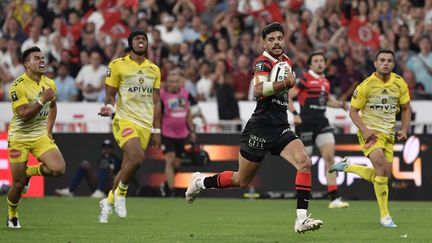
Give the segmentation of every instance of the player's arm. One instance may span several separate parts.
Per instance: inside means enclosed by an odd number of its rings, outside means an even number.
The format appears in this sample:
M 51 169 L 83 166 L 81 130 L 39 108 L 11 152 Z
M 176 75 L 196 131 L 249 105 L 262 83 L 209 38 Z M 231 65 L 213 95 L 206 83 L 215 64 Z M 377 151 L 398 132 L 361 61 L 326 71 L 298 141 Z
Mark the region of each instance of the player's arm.
M 349 114 L 351 119 L 353 122 L 358 128 L 361 131 L 366 142 L 371 142 L 375 140 L 377 138 L 373 131 L 366 126 L 361 119 L 359 112 L 366 105 L 367 97 L 366 92 L 367 94 L 367 85 L 359 85 L 353 93 L 351 100 L 351 105 L 349 110 Z
M 14 108 L 21 120 L 28 121 L 32 119 L 37 116 L 40 111 L 45 103 L 52 100 L 55 96 L 54 92 L 52 88 L 47 89 L 43 91 L 41 97 L 34 103 L 28 103 L 28 100 L 24 96 L 24 92 L 21 92 L 20 87 L 16 89 L 11 90 L 11 98 Z
M 401 105 L 401 113 L 402 111 L 401 117 L 402 127 L 400 131 L 398 131 L 397 136 L 399 141 L 405 141 L 407 138 L 408 131 L 410 126 L 411 118 L 411 111 L 410 102 L 406 103 Z
M 254 70 L 254 75 L 253 79 L 254 83 L 254 95 L 257 97 L 263 97 L 261 96 L 267 97 L 279 92 L 288 87 L 292 87 L 295 83 L 295 76 L 291 73 L 289 73 L 287 79 L 281 81 L 273 82 L 269 82 L 269 75 L 271 71 L 271 64 L 264 60 L 260 60 L 255 63 Z
M 160 148 L 161 142 L 161 113 L 160 90 L 159 88 L 153 88 L 153 98 L 154 110 L 153 127 L 152 142 L 154 146 L 158 149 Z
M 50 105 L 47 121 L 47 125 L 48 135 L 51 139 L 53 139 L 52 135 L 53 129 L 57 114 L 57 108 L 56 101 L 52 101 Z
M 99 115 L 104 116 L 111 116 L 115 111 L 114 104 L 115 106 L 115 97 L 117 93 L 118 89 L 107 84 L 106 85 L 106 93 L 105 106 L 101 107 L 101 109 L 99 113 Z
M 348 110 L 348 108 L 345 102 L 343 101 L 336 100 L 332 95 L 329 95 L 327 102 L 327 106 L 334 108 L 338 108 L 346 110 Z

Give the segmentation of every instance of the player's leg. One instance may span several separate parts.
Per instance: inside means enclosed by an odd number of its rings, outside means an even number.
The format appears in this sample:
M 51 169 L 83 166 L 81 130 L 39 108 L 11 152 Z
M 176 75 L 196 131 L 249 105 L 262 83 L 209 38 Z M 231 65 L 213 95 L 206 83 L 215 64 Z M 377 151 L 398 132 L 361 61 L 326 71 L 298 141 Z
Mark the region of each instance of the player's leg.
M 7 227 L 12 228 L 21 228 L 21 226 L 18 219 L 19 217 L 17 208 L 21 197 L 22 191 L 26 184 L 27 179 L 26 172 L 26 162 L 20 162 L 18 163 L 11 163 L 10 166 L 12 174 L 12 185 L 7 195 L 8 213 L 7 223 Z
M 343 158 L 342 161 L 333 164 L 329 169 L 329 173 L 335 172 L 336 171 L 353 173 L 358 175 L 362 178 L 369 182 L 374 183 L 375 175 L 375 170 L 376 169 L 361 165 L 351 164 L 348 158 Z M 366 148 L 365 144 L 366 144 L 364 139 L 361 133 L 358 133 L 359 144 L 361 147 L 366 157 L 369 153 L 380 146 L 379 143 L 377 143 L 371 147 Z
M 336 181 L 337 174 L 328 172 L 329 168 L 334 164 L 335 150 L 335 141 L 334 136 L 332 132 L 324 132 L 326 133 L 321 133 L 316 137 L 315 142 L 319 150 L 321 155 L 325 162 L 325 167 L 327 183 L 327 187 L 328 193 L 330 200 L 329 208 L 345 208 L 350 205 L 346 202 L 342 201 L 341 197 L 339 193 L 338 188 Z
M 388 187 L 388 180 L 391 174 L 391 164 L 388 160 L 382 148 L 377 148 L 369 154 L 369 158 L 371 161 L 376 171 L 376 175 L 374 179 L 374 189 L 378 204 L 380 213 L 380 219 L 381 224 L 385 227 L 396 227 L 396 226 L 390 216 L 388 209 L 388 196 L 389 192 Z
M 40 175 L 47 176 L 60 176 L 64 174 L 66 166 L 64 159 L 60 151 L 54 141 L 47 136 L 42 136 L 36 140 L 31 149 L 32 154 L 37 157 L 39 161 L 44 164 L 37 165 L 36 170 Z M 30 170 L 30 166 L 29 168 L 26 170 Z
M 302 141 L 299 139 L 295 139 L 291 136 L 288 141 L 290 142 L 283 148 L 284 149 L 280 152 L 280 156 L 293 165 L 297 169 L 296 180 L 295 178 L 297 197 L 297 218 L 295 222 L 294 230 L 299 233 L 304 232 L 311 230 L 315 230 L 321 228 L 323 221 L 311 218 L 307 215 L 308 211 L 308 204 L 310 199 L 311 187 L 311 170 L 312 162 L 305 150 Z
M 199 172 L 194 173 L 191 181 L 189 185 L 185 194 L 188 203 L 192 203 L 195 199 L 196 195 L 201 191 L 205 189 L 216 188 L 243 188 L 247 187 L 254 177 L 260 166 L 259 162 L 254 162 L 250 160 L 245 158 L 242 153 L 239 153 L 238 161 L 239 167 L 238 171 L 224 171 L 212 176 L 205 177 Z
M 175 140 L 173 139 L 162 136 L 162 145 L 163 143 L 162 149 L 164 154 L 165 166 L 164 173 L 165 171 L 165 181 L 161 187 L 161 191 L 164 196 L 170 196 L 173 194 L 174 190 L 174 180 L 176 171 L 176 167 L 175 162 L 176 164 Z

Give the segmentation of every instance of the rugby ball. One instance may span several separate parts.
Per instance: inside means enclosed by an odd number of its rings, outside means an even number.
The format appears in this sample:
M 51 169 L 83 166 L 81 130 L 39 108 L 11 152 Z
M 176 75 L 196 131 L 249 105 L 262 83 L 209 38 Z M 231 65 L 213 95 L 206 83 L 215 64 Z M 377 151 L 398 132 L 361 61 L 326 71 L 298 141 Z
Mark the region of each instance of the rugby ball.
M 288 74 L 292 72 L 292 70 L 291 65 L 287 62 L 277 62 L 279 63 L 275 64 L 270 73 L 269 82 L 274 82 L 281 81 L 285 80 L 288 76 Z

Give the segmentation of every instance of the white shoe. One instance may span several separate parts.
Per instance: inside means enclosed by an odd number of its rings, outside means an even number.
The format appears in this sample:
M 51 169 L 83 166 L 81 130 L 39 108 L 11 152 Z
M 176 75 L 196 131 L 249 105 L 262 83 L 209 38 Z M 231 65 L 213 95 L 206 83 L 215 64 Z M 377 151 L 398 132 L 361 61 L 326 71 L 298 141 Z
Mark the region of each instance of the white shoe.
M 309 216 L 303 219 L 296 219 L 294 228 L 295 232 L 300 233 L 304 233 L 304 232 L 312 230 L 313 231 L 317 230 L 321 228 L 323 224 L 323 221 L 316 219 L 314 219 L 310 217 L 312 215 L 309 215 Z
M 101 199 L 106 197 L 106 194 L 100 190 L 98 189 L 94 191 L 91 195 L 92 198 L 96 198 Z
M 54 195 L 55 194 L 59 196 L 68 197 L 72 197 L 74 196 L 72 192 L 68 189 L 70 188 L 65 188 L 61 189 L 57 189 L 54 191 Z
M 6 223 L 8 228 L 12 228 L 16 229 L 21 228 L 21 226 L 19 222 L 19 219 L 15 217 L 15 218 L 10 219 L 8 218 L 7 217 L 7 221 Z
M 108 201 L 108 199 L 104 198 L 106 199 L 102 199 L 99 203 L 100 207 L 101 210 L 98 219 L 99 217 L 99 223 L 108 223 L 109 214 L 113 213 L 112 212 L 112 206 Z
M 194 172 L 196 173 L 193 173 L 190 183 L 185 193 L 187 203 L 193 203 L 198 193 L 204 189 L 205 188 L 200 188 L 197 184 L 198 180 L 202 180 L 206 177 L 199 172 Z
M 329 203 L 329 207 L 330 209 L 339 208 L 345 208 L 349 207 L 349 203 L 347 202 L 342 201 L 342 199 L 343 198 L 339 197 L 335 199 Z
M 397 226 L 394 222 L 390 216 L 391 215 L 388 215 L 380 219 L 380 222 L 383 227 L 390 228 L 396 228 Z
M 114 206 L 116 214 L 121 218 L 125 218 L 127 214 L 126 205 L 126 197 L 124 196 L 119 196 L 115 191 L 114 194 Z

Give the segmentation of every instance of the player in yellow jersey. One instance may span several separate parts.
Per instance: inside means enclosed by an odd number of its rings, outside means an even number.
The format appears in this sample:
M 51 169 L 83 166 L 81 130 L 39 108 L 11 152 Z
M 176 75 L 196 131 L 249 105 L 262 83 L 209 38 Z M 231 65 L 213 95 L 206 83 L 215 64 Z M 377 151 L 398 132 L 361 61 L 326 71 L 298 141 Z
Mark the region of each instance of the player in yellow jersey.
M 106 81 L 106 101 L 99 114 L 103 116 L 110 116 L 115 113 L 113 124 L 113 134 L 118 144 L 124 153 L 121 169 L 115 178 L 112 190 L 109 192 L 108 197 L 100 201 L 100 205 L 101 211 L 99 217 L 99 223 L 107 223 L 113 204 L 116 214 L 121 218 L 126 217 L 126 210 L 125 199 L 129 182 L 144 160 L 144 155 L 150 140 L 151 139 L 154 146 L 159 148 L 161 139 L 160 134 L 161 107 L 160 100 L 160 81 L 161 77 L 159 67 L 146 58 L 146 54 L 148 45 L 148 41 L 146 33 L 142 31 L 136 31 L 131 33 L 128 39 L 130 54 L 124 57 L 113 60 L 109 65 Z M 118 99 L 114 109 L 115 97 L 118 93 Z
M 56 83 L 44 75 L 45 71 L 45 66 L 44 55 L 38 47 L 32 47 L 23 52 L 22 58 L 26 71 L 14 81 L 10 90 L 10 97 L 12 105 L 13 116 L 8 133 L 8 144 L 9 158 L 13 181 L 7 197 L 8 213 L 7 226 L 10 228 L 20 228 L 17 208 L 24 188 L 31 176 L 59 176 L 64 174 L 65 168 L 65 162 L 61 153 L 52 138 L 52 132 L 57 112 L 57 108 L 55 98 Z M 28 153 L 32 153 L 42 164 L 27 167 Z
M 382 226 L 391 228 L 397 227 L 390 215 L 388 209 L 388 180 L 391 175 L 393 158 L 393 148 L 395 137 L 395 132 L 396 114 L 402 109 L 402 129 L 396 133 L 398 141 L 403 141 L 407 139 L 407 134 L 411 120 L 410 99 L 407 85 L 403 78 L 392 72 L 395 64 L 395 56 L 393 52 L 389 50 L 380 50 L 376 55 L 374 63 L 376 71 L 359 85 L 353 93 L 351 101 L 350 116 L 355 125 L 359 128 L 358 136 L 361 147 L 364 153 L 371 161 L 374 168 L 363 166 L 350 164 L 346 158 L 339 163 L 335 164 L 330 168 L 329 172 L 338 171 L 344 171 L 354 173 L 373 184 L 375 193 L 378 203 L 380 214 L 380 222 Z

